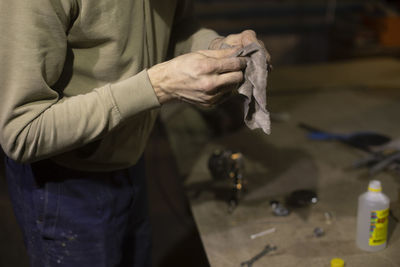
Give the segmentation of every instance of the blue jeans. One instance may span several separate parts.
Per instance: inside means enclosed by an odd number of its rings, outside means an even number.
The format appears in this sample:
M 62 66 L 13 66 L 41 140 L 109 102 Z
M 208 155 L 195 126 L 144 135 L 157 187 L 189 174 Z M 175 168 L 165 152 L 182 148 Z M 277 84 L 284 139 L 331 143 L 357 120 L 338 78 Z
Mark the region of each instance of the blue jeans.
M 31 267 L 50 267 L 54 266 L 67 267 L 112 267 L 150 266 L 151 234 L 147 210 L 147 197 L 145 183 L 144 164 L 142 160 L 132 168 L 110 172 L 86 172 L 78 171 L 59 166 L 49 160 L 46 160 L 31 164 L 20 164 L 6 157 L 5 162 L 8 187 L 15 214 L 22 231 L 30 262 Z

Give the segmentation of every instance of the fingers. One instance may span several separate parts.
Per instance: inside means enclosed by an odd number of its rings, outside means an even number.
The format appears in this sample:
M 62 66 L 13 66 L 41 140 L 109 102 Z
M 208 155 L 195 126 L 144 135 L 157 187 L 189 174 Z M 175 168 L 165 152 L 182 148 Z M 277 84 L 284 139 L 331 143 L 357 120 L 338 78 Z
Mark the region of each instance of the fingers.
M 207 94 L 195 97 L 189 94 L 187 95 L 181 95 L 179 99 L 185 102 L 196 105 L 204 107 L 213 107 L 220 103 L 221 99 L 228 93 L 224 92 L 218 92 L 215 94 L 211 95 L 207 95 Z
M 233 95 L 233 91 L 232 88 L 227 88 L 224 90 L 220 90 L 222 91 L 217 93 L 217 94 L 204 98 L 204 101 L 194 103 L 203 107 L 208 107 L 206 108 L 214 107 L 224 102 L 228 99 Z
M 209 50 L 203 50 L 196 52 L 205 56 L 219 59 L 221 58 L 225 58 L 232 57 L 238 50 L 238 48 L 227 48 L 227 49 Z
M 239 71 L 234 72 L 225 73 L 218 75 L 216 82 L 216 87 L 219 88 L 226 88 L 226 86 L 239 84 L 240 83 L 242 82 L 244 77 L 243 72 Z
M 195 68 L 202 74 L 216 74 L 229 72 L 242 70 L 246 68 L 247 64 L 247 59 L 243 57 L 229 57 L 219 58 L 207 57 L 198 62 Z M 213 55 L 219 54 L 218 51 L 213 51 L 216 53 L 207 53 L 210 54 L 215 54 Z
M 245 46 L 254 42 L 259 44 L 263 49 L 265 52 L 267 60 L 267 62 L 269 62 L 271 61 L 271 57 L 265 46 L 264 42 L 258 39 L 257 38 L 256 33 L 252 30 L 246 30 L 241 33 L 242 37 L 242 42 L 243 46 Z
M 236 71 L 245 69 L 247 64 L 247 59 L 243 57 L 237 57 L 233 58 L 227 58 L 221 59 L 216 61 L 214 72 L 219 73 L 223 73 Z
M 243 81 L 244 77 L 243 72 L 239 71 L 234 71 L 236 72 L 230 72 L 217 75 L 216 74 L 212 80 L 212 85 L 209 89 L 204 92 L 208 95 L 216 95 L 221 93 L 225 93 L 234 89 L 238 89 L 236 87 Z
M 242 45 L 245 46 L 250 44 L 254 42 L 258 42 L 256 35 L 256 33 L 252 30 L 246 30 L 241 33 L 242 35 Z

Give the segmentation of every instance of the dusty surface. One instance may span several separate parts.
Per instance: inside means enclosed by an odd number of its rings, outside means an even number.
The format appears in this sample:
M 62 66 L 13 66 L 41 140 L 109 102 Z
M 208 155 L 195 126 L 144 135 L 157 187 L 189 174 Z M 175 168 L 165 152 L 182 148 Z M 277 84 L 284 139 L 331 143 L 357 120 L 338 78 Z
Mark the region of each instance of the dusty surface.
M 400 229 L 394 220 L 390 219 L 388 248 L 378 253 L 367 253 L 359 250 L 355 244 L 357 197 L 366 190 L 369 179 L 367 169 L 351 169 L 352 164 L 367 155 L 363 152 L 335 141 L 314 141 L 306 138 L 306 132 L 297 126 L 300 121 L 335 133 L 349 133 L 357 131 L 374 131 L 386 134 L 393 138 L 400 138 L 399 116 L 400 112 L 400 62 L 392 59 L 374 59 L 357 61 L 287 68 L 275 71 L 271 77 L 271 87 L 268 100 L 270 111 L 277 113 L 284 112 L 291 117 L 288 121 L 272 123 L 272 134 L 268 136 L 259 131 L 251 131 L 245 128 L 233 133 L 216 138 L 200 138 L 208 133 L 201 129 L 190 135 L 198 141 L 191 143 L 173 122 L 168 129 L 176 134 L 170 135 L 183 170 L 192 166 L 185 184 L 197 225 L 211 266 L 240 266 L 241 262 L 252 258 L 268 244 L 275 244 L 278 250 L 260 259 L 253 266 L 291 267 L 296 266 L 328 266 L 331 259 L 335 257 L 344 258 L 346 266 L 359 267 L 377 266 L 382 267 L 400 266 Z M 247 190 L 234 214 L 227 214 L 227 201 L 230 183 L 214 183 L 207 168 L 208 156 L 216 149 L 237 149 L 245 155 L 245 176 L 248 181 Z M 288 217 L 275 217 L 271 212 L 269 201 L 273 199 L 282 200 L 295 189 L 313 189 L 318 193 L 319 202 L 311 207 L 294 210 Z M 400 187 L 400 175 L 392 172 L 383 172 L 373 177 L 382 181 L 385 192 L 392 201 L 391 207 L 395 216 L 400 217 L 399 193 Z M 275 227 L 276 232 L 251 240 L 250 235 Z M 323 227 L 325 235 L 318 238 L 312 235 L 315 227 Z M 175 121 L 179 121 L 191 111 L 187 108 L 175 116 Z M 325 219 L 326 211 L 333 215 L 331 222 Z M 193 122 L 186 121 L 186 127 L 193 127 Z M 198 152 L 190 153 L 190 148 Z

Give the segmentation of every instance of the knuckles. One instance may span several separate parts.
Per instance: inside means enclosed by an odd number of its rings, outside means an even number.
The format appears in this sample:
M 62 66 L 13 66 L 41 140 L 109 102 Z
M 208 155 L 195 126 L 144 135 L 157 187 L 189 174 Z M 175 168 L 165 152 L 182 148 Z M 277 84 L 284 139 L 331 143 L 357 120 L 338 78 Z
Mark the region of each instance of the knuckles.
M 199 59 L 201 60 L 196 60 L 192 65 L 197 75 L 206 74 L 213 72 L 214 66 L 212 60 L 208 59 Z
M 200 85 L 199 85 L 202 91 L 206 94 L 211 94 L 211 93 L 215 88 L 215 83 L 212 78 L 207 78 L 209 79 L 203 79 L 200 81 Z
M 247 35 L 252 37 L 256 37 L 256 34 L 254 30 L 249 29 L 242 32 L 244 33 L 242 34 Z

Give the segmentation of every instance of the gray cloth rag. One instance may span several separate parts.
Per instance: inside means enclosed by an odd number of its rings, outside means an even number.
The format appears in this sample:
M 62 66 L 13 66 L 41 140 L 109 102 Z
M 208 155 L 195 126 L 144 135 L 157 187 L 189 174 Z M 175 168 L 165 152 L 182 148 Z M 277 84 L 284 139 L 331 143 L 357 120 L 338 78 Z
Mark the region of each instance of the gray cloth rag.
M 270 134 L 270 117 L 266 107 L 267 103 L 266 94 L 268 71 L 268 64 L 266 58 L 266 52 L 261 46 L 255 43 L 251 43 L 237 52 L 235 56 L 248 57 L 247 66 L 244 72 L 245 80 L 238 90 L 240 94 L 245 96 L 244 109 L 244 120 L 247 126 L 251 129 L 255 129 L 262 128 L 266 134 Z

